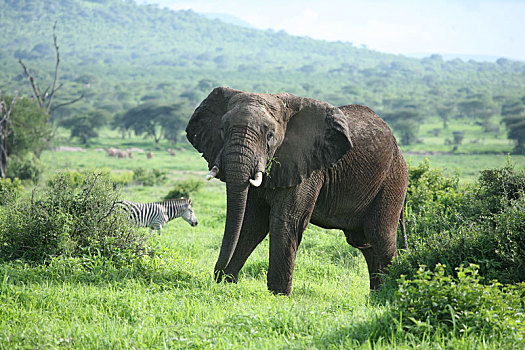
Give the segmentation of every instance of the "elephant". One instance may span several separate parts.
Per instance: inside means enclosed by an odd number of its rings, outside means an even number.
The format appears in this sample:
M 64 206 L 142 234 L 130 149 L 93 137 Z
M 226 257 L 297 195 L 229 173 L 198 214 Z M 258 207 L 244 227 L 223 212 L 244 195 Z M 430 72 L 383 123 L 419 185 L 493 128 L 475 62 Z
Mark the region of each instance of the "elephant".
M 387 124 L 369 108 L 361 105 L 348 105 L 337 108 L 325 102 L 289 94 L 250 93 L 226 87 L 216 87 L 197 107 L 189 120 L 186 130 L 188 140 L 202 155 L 208 163 L 208 179 L 216 177 L 226 184 L 227 206 L 224 234 L 214 272 L 215 281 L 237 282 L 240 270 L 257 245 L 269 234 L 269 262 L 267 276 L 267 288 L 275 294 L 287 295 L 291 293 L 296 254 L 304 231 L 309 223 L 328 229 L 340 229 L 345 233 L 347 243 L 361 251 L 367 263 L 371 290 L 379 289 L 385 269 L 397 255 L 397 233 L 398 223 L 404 231 L 403 211 L 408 181 L 407 166 L 394 136 Z

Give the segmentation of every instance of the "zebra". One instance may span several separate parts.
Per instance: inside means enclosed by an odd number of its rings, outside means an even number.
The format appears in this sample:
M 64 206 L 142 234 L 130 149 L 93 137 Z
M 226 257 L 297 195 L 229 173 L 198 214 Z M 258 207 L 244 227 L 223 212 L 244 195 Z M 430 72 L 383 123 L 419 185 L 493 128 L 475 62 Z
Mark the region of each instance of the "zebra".
M 179 198 L 181 199 L 173 199 L 161 202 L 147 203 L 140 203 L 123 200 L 118 203 L 120 205 L 127 211 L 130 218 L 138 227 L 149 227 L 152 231 L 156 229 L 161 236 L 162 226 L 168 222 L 178 217 L 182 216 L 184 220 L 188 222 L 192 227 L 196 226 L 198 222 L 191 205 L 192 204 L 191 199 Z

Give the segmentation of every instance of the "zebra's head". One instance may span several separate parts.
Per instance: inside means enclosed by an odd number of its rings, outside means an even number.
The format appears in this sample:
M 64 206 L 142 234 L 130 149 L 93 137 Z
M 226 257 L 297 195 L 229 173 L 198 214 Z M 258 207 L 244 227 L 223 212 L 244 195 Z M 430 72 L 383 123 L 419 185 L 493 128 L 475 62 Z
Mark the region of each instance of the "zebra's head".
M 195 214 L 191 205 L 192 204 L 191 199 L 187 199 L 187 204 L 183 210 L 182 215 L 181 215 L 184 220 L 188 222 L 191 226 L 195 227 L 198 223 Z

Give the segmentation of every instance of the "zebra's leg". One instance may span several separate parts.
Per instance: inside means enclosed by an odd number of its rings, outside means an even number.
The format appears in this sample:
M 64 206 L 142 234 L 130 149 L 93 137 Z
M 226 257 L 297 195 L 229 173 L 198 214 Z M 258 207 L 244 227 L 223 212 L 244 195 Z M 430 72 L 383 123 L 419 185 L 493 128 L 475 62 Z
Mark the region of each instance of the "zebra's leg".
M 162 227 L 163 226 L 157 223 L 154 223 L 150 228 L 152 233 L 155 229 L 160 237 L 161 234 L 162 228 Z

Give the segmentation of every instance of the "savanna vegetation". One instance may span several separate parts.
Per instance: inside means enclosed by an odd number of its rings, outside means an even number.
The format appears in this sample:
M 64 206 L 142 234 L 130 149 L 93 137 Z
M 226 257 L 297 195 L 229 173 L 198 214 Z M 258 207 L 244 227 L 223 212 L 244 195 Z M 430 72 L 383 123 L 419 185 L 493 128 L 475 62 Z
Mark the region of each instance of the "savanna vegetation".
M 525 341 L 525 192 L 524 118 L 525 64 L 501 58 L 496 63 L 442 59 L 439 55 L 418 59 L 379 53 L 347 43 L 318 41 L 277 32 L 243 28 L 206 19 L 190 11 L 174 11 L 117 0 L 0 0 L 0 149 L 2 172 L 0 187 L 0 348 L 414 348 L 520 348 Z M 408 250 L 399 236 L 400 253 L 379 293 L 369 293 L 366 263 L 358 251 L 347 244 L 342 233 L 309 225 L 298 252 L 292 296 L 279 298 L 267 293 L 268 239 L 262 242 L 243 268 L 238 285 L 216 284 L 211 276 L 222 238 L 226 209 L 225 186 L 217 180 L 203 182 L 207 164 L 185 140 L 183 129 L 193 109 L 215 86 L 221 85 L 257 92 L 289 92 L 338 104 L 359 103 L 372 107 L 393 127 L 409 165 L 409 186 L 405 209 Z M 194 228 L 179 218 L 167 224 L 161 237 L 131 226 L 115 204 L 122 199 L 146 202 L 190 196 L 200 224 Z M 42 104 L 28 78 L 28 71 L 44 97 L 53 90 L 53 102 Z

